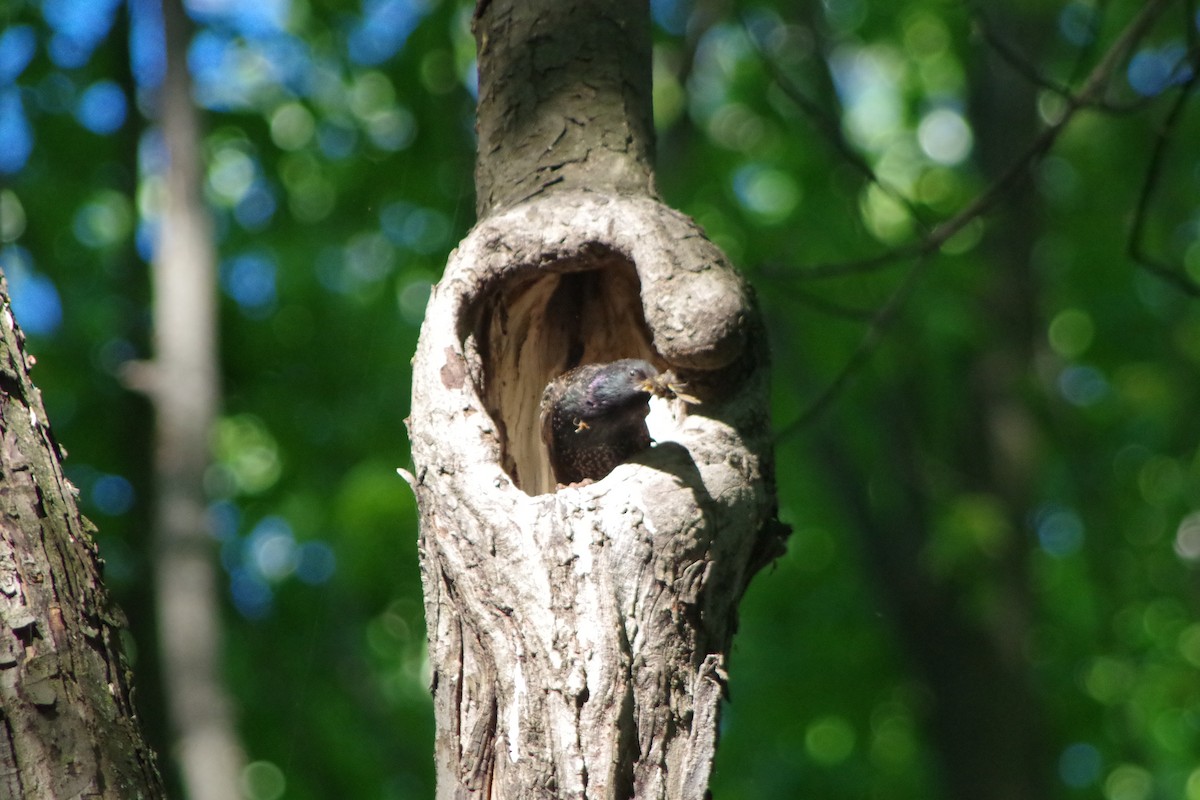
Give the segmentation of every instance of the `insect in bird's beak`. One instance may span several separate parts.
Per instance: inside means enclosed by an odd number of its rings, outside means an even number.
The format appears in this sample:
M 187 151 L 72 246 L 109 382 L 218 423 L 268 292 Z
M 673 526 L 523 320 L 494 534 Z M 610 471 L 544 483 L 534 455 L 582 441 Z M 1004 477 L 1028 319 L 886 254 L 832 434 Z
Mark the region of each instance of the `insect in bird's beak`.
M 640 388 L 644 391 L 668 399 L 677 398 L 691 405 L 701 405 L 701 400 L 686 392 L 687 384 L 677 380 L 673 372 L 668 370 L 655 376 L 645 379 Z

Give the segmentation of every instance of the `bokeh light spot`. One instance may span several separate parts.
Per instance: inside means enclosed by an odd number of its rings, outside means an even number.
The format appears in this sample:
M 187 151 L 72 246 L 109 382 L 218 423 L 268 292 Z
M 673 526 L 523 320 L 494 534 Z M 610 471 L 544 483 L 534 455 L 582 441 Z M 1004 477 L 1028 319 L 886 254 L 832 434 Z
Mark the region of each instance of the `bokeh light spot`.
M 1186 561 L 1200 561 L 1200 510 L 1185 516 L 1177 528 L 1174 545 L 1175 553 L 1182 559 Z
M 32 27 L 27 25 L 13 25 L 0 33 L 0 84 L 14 83 L 30 62 L 36 51 L 36 35 Z
M 1143 499 L 1149 504 L 1156 507 L 1164 507 L 1175 501 L 1184 483 L 1184 474 L 1178 462 L 1168 456 L 1155 456 L 1148 459 L 1138 472 L 1138 486 Z
M 74 69 L 85 65 L 96 47 L 106 36 L 112 25 L 119 0 L 92 0 L 86 3 L 75 0 L 46 0 L 42 7 L 43 16 L 54 32 L 50 40 L 48 51 L 52 61 L 59 67 L 65 69 Z
M 281 161 L 280 175 L 288 192 L 288 202 L 291 213 L 301 222 L 314 223 L 325 219 L 331 212 L 336 202 L 336 189 L 333 183 L 325 176 L 323 167 L 313 155 L 305 150 L 289 154 Z
M 1058 313 L 1051 322 L 1048 329 L 1048 339 L 1052 348 L 1057 354 L 1066 359 L 1074 359 L 1085 353 L 1092 343 L 1094 332 L 1094 325 L 1088 313 L 1079 309 L 1069 308 Z
M 324 156 L 332 160 L 339 160 L 347 157 L 354 152 L 358 141 L 358 135 L 355 129 L 343 124 L 324 119 L 317 126 L 316 134 L 318 146 Z
M 19 238 L 25 231 L 27 220 L 24 208 L 17 194 L 9 189 L 0 189 L 0 241 L 5 243 L 12 242 Z
M 127 114 L 127 102 L 124 92 L 113 80 L 101 80 L 93 84 L 81 93 L 74 113 L 81 125 L 94 133 L 105 135 L 116 132 L 124 124 Z
M 764 121 L 752 110 L 740 103 L 726 103 L 717 108 L 708 120 L 708 132 L 717 142 L 728 149 L 747 153 L 758 150 L 765 133 Z
M 34 335 L 50 336 L 56 332 L 62 323 L 63 315 L 60 297 L 55 283 L 47 276 L 36 271 L 33 265 L 32 257 L 26 249 L 15 244 L 0 249 L 0 269 L 7 278 L 10 298 L 14 316 L 25 332 Z
M 427 278 L 417 278 L 399 286 L 397 294 L 398 305 L 405 321 L 415 327 L 419 327 L 424 318 L 425 312 L 432 289 L 432 282 Z
M 251 495 L 261 493 L 275 484 L 283 471 L 276 442 L 262 421 L 253 415 L 242 414 L 220 419 L 215 427 L 214 448 L 218 464 L 227 475 L 234 492 Z
M 950 34 L 942 20 L 933 14 L 925 13 L 916 13 L 905 24 L 903 38 L 906 51 L 918 60 L 929 60 L 939 58 L 949 50 L 951 42 Z
M 1083 523 L 1077 514 L 1070 509 L 1052 507 L 1039 514 L 1037 521 L 1037 534 L 1041 548 L 1048 554 L 1057 558 L 1061 558 L 1077 553 L 1083 544 L 1085 531 Z
M 114 190 L 102 190 L 96 194 L 78 210 L 74 217 L 72 228 L 74 235 L 82 244 L 95 249 L 110 247 L 124 242 L 133 231 L 134 217 L 132 204 L 127 196 Z
M 0 173 L 11 174 L 21 171 L 31 154 L 33 146 L 33 135 L 21 101 L 20 92 L 14 87 L 0 88 Z
M 380 149 L 388 151 L 398 151 L 406 148 L 415 140 L 417 127 L 415 118 L 410 111 L 400 105 L 371 114 L 365 121 L 365 130 L 369 139 Z
M 846 760 L 854 750 L 855 742 L 855 733 L 850 724 L 840 716 L 832 715 L 817 719 L 807 727 L 805 735 L 805 747 L 809 755 L 814 761 L 827 766 L 835 765 Z
M 273 601 L 273 592 L 265 581 L 245 568 L 237 567 L 232 570 L 230 588 L 231 599 L 239 612 L 249 619 L 263 619 L 270 613 Z
M 381 231 L 368 231 L 353 236 L 344 249 L 343 269 L 353 285 L 360 286 L 376 283 L 386 277 L 393 271 L 396 261 L 396 250 Z
M 132 484 L 126 479 L 118 475 L 104 475 L 93 483 L 91 491 L 91 499 L 93 503 L 100 512 L 110 516 L 122 515 L 131 509 L 135 500 L 135 494 Z
M 227 204 L 234 204 L 241 200 L 253 184 L 256 173 L 255 161 L 245 152 L 241 143 L 225 145 L 218 149 L 212 158 L 208 171 L 208 185 L 220 200 Z
M 905 206 L 877 184 L 872 183 L 861 195 L 860 210 L 864 222 L 875 237 L 884 242 L 895 243 L 901 241 L 912 231 L 912 221 Z
M 1177 640 L 1179 652 L 1188 663 L 1196 667 L 1200 667 L 1200 623 L 1194 623 L 1181 631 Z
M 1132 667 L 1122 660 L 1108 656 L 1100 656 L 1094 660 L 1083 676 L 1083 684 L 1089 695 L 1101 703 L 1112 705 L 1124 700 L 1135 681 L 1136 675 Z
M 651 0 L 650 7 L 652 18 L 663 30 L 674 36 L 680 36 L 684 33 L 691 10 L 691 3 L 684 0 Z
M 254 317 L 260 317 L 274 306 L 276 299 L 276 266 L 274 260 L 264 253 L 254 252 L 237 256 L 224 263 L 221 270 L 221 284 L 226 293 L 236 301 L 243 311 Z
M 371 65 L 382 63 L 400 51 L 421 20 L 428 12 L 430 3 L 425 0 L 366 0 L 362 19 L 356 24 L 350 34 L 348 42 L 350 58 L 358 64 Z
M 293 102 L 282 105 L 270 116 L 270 131 L 272 139 L 280 149 L 291 151 L 303 148 L 313 139 L 315 124 L 312 114 L 300 103 Z
M 1100 753 L 1093 745 L 1083 742 L 1076 742 L 1067 746 L 1062 753 L 1059 760 L 1059 774 L 1064 784 L 1072 788 L 1082 788 L 1092 785 L 1099 779 L 1102 767 L 1102 761 Z
M 845 110 L 843 122 L 851 139 L 865 149 L 874 152 L 881 152 L 903 127 L 903 111 L 900 93 L 899 81 L 904 72 L 903 62 L 897 53 L 884 46 L 866 47 L 846 44 L 835 49 L 829 59 L 835 85 Z
M 1071 45 L 1082 46 L 1092 43 L 1096 35 L 1099 13 L 1093 2 L 1087 2 L 1083 0 L 1072 0 L 1060 12 L 1058 23 L 1060 33 Z
M 380 224 L 387 238 L 395 244 L 424 255 L 430 255 L 447 248 L 451 225 L 449 218 L 441 212 L 435 209 L 417 206 L 403 201 L 399 201 L 386 206 L 380 213 Z
M 1070 365 L 1060 372 L 1058 382 L 1058 386 L 1061 396 L 1072 404 L 1081 407 L 1092 406 L 1104 399 L 1110 393 L 1110 385 L 1102 372 L 1095 367 L 1084 365 Z
M 1104 784 L 1104 795 L 1107 800 L 1147 800 L 1153 795 L 1154 785 L 1152 776 L 1145 768 L 1132 764 L 1122 764 L 1110 772 Z
M 396 97 L 393 84 L 382 72 L 370 71 L 359 75 L 350 88 L 349 95 L 349 109 L 361 120 L 365 120 L 394 106 Z
M 792 177 L 781 171 L 760 165 L 752 164 L 741 168 L 733 175 L 733 185 L 736 196 L 743 207 L 766 223 L 778 223 L 788 218 L 797 206 L 800 198 L 799 188 Z
M 284 518 L 273 515 L 261 520 L 249 534 L 246 550 L 248 562 L 256 573 L 269 583 L 279 582 L 293 573 L 298 563 L 298 555 L 295 539 L 290 525 Z
M 295 571 L 296 577 L 303 582 L 310 585 L 316 585 L 324 583 L 330 580 L 336 571 L 336 557 L 331 547 L 324 542 L 314 541 L 305 543 L 299 548 L 298 561 Z
M 947 108 L 940 108 L 932 111 L 924 116 L 918 126 L 917 137 L 922 150 L 933 161 L 946 166 L 958 165 L 970 154 L 973 144 L 972 132 L 964 117 L 957 111 Z
M 1191 77 L 1191 69 L 1186 60 L 1187 55 L 1183 46 L 1177 42 L 1157 48 L 1147 48 L 1140 51 L 1130 59 L 1127 69 L 1127 79 L 1131 88 L 1137 93 L 1145 97 L 1156 96 L 1169 87 L 1184 82 Z
M 243 228 L 253 231 L 261 230 L 271 221 L 278 207 L 275 196 L 263 180 L 257 178 L 249 190 L 238 201 L 233 210 L 234 217 Z
M 244 794 L 247 800 L 279 800 L 284 794 L 286 790 L 286 778 L 282 770 L 272 762 L 266 761 L 255 761 L 246 765 L 242 771 L 240 783 Z

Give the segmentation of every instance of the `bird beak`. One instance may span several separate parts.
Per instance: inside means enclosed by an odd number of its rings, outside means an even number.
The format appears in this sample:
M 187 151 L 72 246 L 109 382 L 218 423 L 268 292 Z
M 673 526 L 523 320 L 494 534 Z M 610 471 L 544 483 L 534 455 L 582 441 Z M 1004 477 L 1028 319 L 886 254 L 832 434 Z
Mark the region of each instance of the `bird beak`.
M 661 397 L 679 399 L 691 405 L 701 405 L 701 400 L 686 392 L 687 384 L 677 381 L 672 371 L 666 371 L 644 381 L 641 385 L 642 390 Z

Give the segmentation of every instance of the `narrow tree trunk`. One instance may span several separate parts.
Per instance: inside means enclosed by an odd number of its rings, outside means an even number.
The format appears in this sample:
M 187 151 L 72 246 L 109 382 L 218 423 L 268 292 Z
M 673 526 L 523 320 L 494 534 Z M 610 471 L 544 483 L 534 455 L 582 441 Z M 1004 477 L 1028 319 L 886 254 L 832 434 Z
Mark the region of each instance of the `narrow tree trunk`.
M 478 192 L 481 220 L 453 254 L 430 302 L 414 365 L 412 436 L 436 719 L 438 798 L 702 798 L 706 794 L 737 604 L 751 576 L 778 551 L 767 415 L 765 343 L 757 313 L 742 281 L 694 223 L 653 197 L 648 9 L 638 0 L 575 3 L 484 0 L 476 12 L 480 76 Z M 545 384 L 575 364 L 641 357 L 678 373 L 703 404 L 664 403 L 650 412 L 657 445 L 592 484 L 555 489 L 538 426 L 539 402 Z
M 561 0 L 557 2 L 514 3 L 485 0 L 478 5 L 475 28 L 479 57 L 478 157 L 476 167 L 477 213 L 481 217 L 554 187 L 646 196 L 654 196 L 650 19 L 642 4 L 616 0 Z
M 239 780 L 243 758 L 220 668 L 220 623 L 214 541 L 209 534 L 204 474 L 209 462 L 209 433 L 218 410 L 218 382 L 216 323 L 216 258 L 210 221 L 202 200 L 203 172 L 198 121 L 187 68 L 188 22 L 180 0 L 163 0 L 167 69 L 160 100 L 160 118 L 169 159 L 166 177 L 165 202 L 154 260 L 154 335 L 155 357 L 149 389 L 156 413 L 155 469 L 157 488 L 155 569 L 159 635 L 169 718 L 177 744 L 185 792 L 191 800 L 226 800 L 240 796 Z
M 131 677 L 122 655 L 119 633 L 124 621 L 103 590 L 91 525 L 80 514 L 75 502 L 76 490 L 64 478 L 41 398 L 28 376 L 22 336 L 13 319 L 6 285 L 0 280 L 0 592 L 0 798 L 36 798 L 42 800 L 161 798 L 165 796 L 152 754 L 142 738 L 131 700 Z

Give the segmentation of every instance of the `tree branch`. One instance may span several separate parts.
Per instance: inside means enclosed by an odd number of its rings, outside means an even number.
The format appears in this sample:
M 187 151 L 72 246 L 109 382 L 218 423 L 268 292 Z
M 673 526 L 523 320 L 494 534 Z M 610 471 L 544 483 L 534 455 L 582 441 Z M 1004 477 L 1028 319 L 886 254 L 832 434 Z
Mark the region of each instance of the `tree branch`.
M 1166 153 L 1172 142 L 1187 103 L 1194 97 L 1196 88 L 1200 83 L 1200 51 L 1192 50 L 1191 57 L 1191 75 L 1181 86 L 1156 136 L 1138 198 L 1129 239 L 1128 253 L 1141 266 L 1190 297 L 1200 297 L 1200 283 L 1193 279 L 1184 271 L 1184 267 L 1152 256 L 1146 251 L 1144 239 L 1149 210 L 1160 181 L 1166 160 Z
M 872 321 L 854 352 L 830 385 L 794 420 L 779 430 L 775 438 L 776 443 L 795 433 L 820 416 L 873 354 L 888 327 L 915 289 L 916 283 L 926 272 L 926 264 L 947 241 L 976 219 L 984 216 L 1015 190 L 1020 181 L 1043 159 L 1078 112 L 1093 105 L 1102 97 L 1115 72 L 1136 44 L 1175 0 L 1149 0 L 1107 50 L 1076 92 L 1066 97 L 1066 106 L 1060 118 L 1043 130 L 1008 167 L 1001 175 L 956 214 L 940 223 L 917 242 L 871 258 L 839 265 L 833 264 L 820 267 L 819 277 L 829 277 L 869 272 L 889 265 L 899 258 L 915 253 L 919 259 Z M 808 269 L 802 269 L 796 279 L 813 277 Z M 1188 280 L 1171 270 L 1175 283 Z

